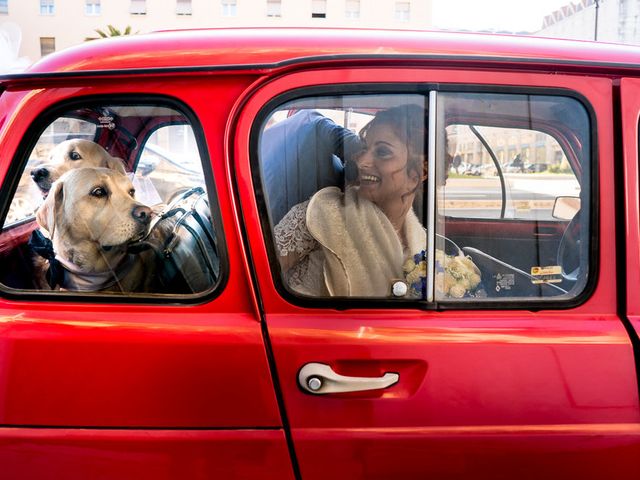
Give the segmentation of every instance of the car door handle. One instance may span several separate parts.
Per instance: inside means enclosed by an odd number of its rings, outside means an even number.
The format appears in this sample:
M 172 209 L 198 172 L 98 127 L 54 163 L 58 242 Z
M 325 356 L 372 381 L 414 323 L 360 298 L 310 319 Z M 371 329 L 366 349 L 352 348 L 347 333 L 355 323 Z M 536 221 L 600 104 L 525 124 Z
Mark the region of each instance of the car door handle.
M 318 363 L 308 363 L 301 368 L 298 375 L 298 380 L 299 384 L 304 391 L 314 394 L 343 393 L 382 389 L 393 385 L 399 381 L 399 374 L 388 372 L 380 377 L 359 377 L 338 375 L 329 365 Z

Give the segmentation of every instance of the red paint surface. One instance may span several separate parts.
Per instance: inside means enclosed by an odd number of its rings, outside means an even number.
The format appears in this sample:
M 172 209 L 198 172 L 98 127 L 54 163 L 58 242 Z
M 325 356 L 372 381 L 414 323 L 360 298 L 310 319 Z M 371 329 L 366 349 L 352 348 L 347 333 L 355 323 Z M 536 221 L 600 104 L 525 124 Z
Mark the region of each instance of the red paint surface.
M 75 480 L 98 479 L 139 480 L 174 480 L 243 479 L 254 478 L 278 480 L 292 479 L 293 475 L 282 431 L 241 430 L 237 431 L 179 430 L 163 430 L 141 431 L 132 430 L 44 429 L 16 429 L 0 428 L 0 461 L 3 479 Z

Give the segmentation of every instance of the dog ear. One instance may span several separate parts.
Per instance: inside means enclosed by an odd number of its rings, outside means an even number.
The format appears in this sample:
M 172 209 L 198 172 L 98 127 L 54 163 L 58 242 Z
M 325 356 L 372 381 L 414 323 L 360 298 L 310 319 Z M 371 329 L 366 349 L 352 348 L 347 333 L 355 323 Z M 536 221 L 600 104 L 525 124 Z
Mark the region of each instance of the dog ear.
M 123 174 L 126 173 L 124 164 L 123 160 L 117 157 L 111 157 L 109 158 L 105 158 L 102 166 L 106 168 L 117 171 Z
M 62 203 L 64 197 L 63 182 L 58 181 L 54 183 L 52 188 L 44 202 L 38 209 L 36 213 L 36 220 L 40 227 L 48 231 L 51 237 L 53 237 L 55 226 L 55 219 L 59 208 Z

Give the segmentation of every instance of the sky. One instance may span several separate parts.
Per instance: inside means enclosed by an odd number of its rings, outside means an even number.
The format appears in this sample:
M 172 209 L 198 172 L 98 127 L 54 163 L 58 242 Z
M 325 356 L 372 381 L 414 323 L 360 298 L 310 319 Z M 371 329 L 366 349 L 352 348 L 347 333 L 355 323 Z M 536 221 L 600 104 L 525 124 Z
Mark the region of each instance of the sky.
M 474 30 L 505 30 L 513 32 L 524 31 L 535 32 L 541 28 L 544 16 L 572 2 L 569 0 L 433 0 L 433 23 L 435 28 Z

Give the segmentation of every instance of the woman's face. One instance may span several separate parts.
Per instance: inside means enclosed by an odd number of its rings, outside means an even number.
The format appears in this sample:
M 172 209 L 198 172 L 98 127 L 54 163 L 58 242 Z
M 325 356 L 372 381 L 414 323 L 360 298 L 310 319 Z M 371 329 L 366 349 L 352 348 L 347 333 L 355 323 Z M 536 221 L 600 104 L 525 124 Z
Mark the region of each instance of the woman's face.
M 413 198 L 410 194 L 414 192 L 420 180 L 417 172 L 409 172 L 407 167 L 408 155 L 406 143 L 394 133 L 393 129 L 389 125 L 381 124 L 375 124 L 367 131 L 365 148 L 356 160 L 358 168 L 359 190 L 359 195 L 375 203 L 384 210 L 386 206 L 392 205 L 400 199 L 411 202 Z

